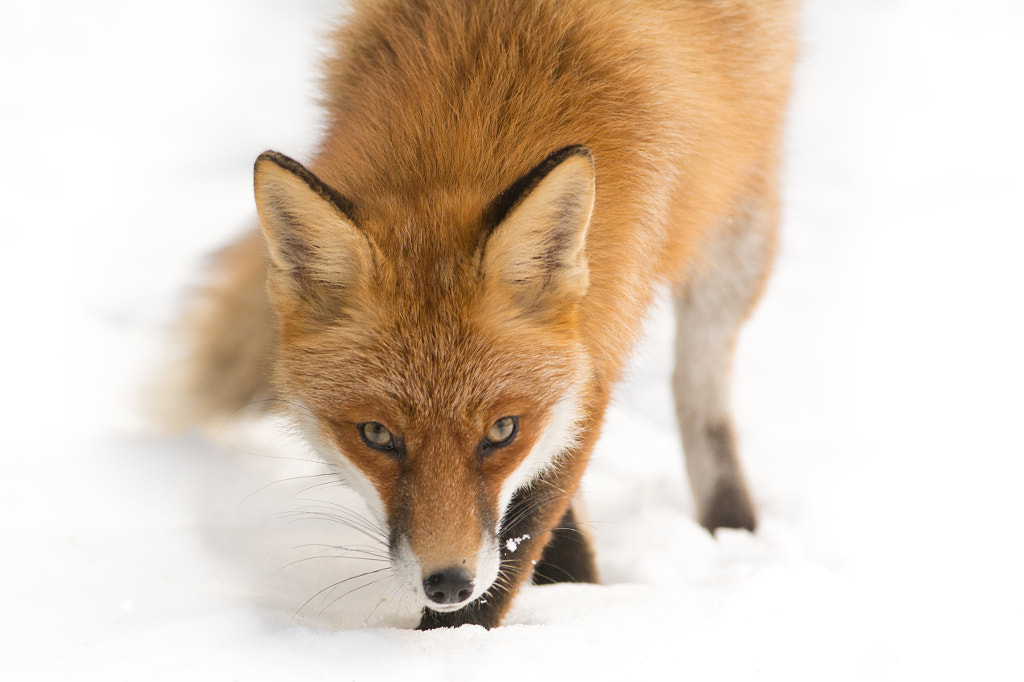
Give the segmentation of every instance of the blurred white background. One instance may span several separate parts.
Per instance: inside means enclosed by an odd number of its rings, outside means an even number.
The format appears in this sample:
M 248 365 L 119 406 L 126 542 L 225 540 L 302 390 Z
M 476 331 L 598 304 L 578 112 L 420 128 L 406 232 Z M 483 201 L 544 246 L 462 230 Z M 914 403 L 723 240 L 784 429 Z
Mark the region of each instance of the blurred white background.
M 265 484 L 318 471 L 314 466 L 275 457 L 303 456 L 267 424 L 226 424 L 218 446 L 197 435 L 156 436 L 140 417 L 138 392 L 160 357 L 162 340 L 205 254 L 252 226 L 251 163 L 267 147 L 306 159 L 318 140 L 314 69 L 333 1 L 7 2 L 0 6 L 0 292 L 4 433 L 0 479 L 0 674 L 6 679 L 274 678 L 308 673 L 345 679 L 513 679 L 526 675 L 620 678 L 910 679 L 933 675 L 1020 680 L 1024 621 L 1022 379 L 1024 132 L 1024 5 L 1013 0 L 818 0 L 807 2 L 786 162 L 784 240 L 774 280 L 741 342 L 735 399 L 747 467 L 763 519 L 759 534 L 723 533 L 714 541 L 693 523 L 667 389 L 670 318 L 664 307 L 652 316 L 650 337 L 616 403 L 586 484 L 605 586 L 559 586 L 526 590 L 504 629 L 415 633 L 386 581 L 334 602 L 301 606 L 316 591 L 359 570 L 344 562 L 292 562 L 305 542 L 343 543 L 344 528 L 287 521 L 303 503 L 304 481 Z

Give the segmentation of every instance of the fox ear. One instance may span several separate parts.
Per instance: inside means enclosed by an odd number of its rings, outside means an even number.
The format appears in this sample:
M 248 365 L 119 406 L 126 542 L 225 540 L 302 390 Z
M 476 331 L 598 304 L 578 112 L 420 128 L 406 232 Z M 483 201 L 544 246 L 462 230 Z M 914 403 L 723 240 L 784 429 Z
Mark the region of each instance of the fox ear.
M 489 290 L 497 287 L 511 294 L 518 305 L 531 311 L 549 310 L 562 304 L 576 302 L 586 293 L 589 281 L 585 246 L 586 236 L 595 200 L 595 172 L 592 156 L 585 146 L 571 146 L 556 152 L 503 193 L 492 208 L 498 223 L 486 239 L 482 260 L 482 273 Z
M 342 302 L 345 292 L 356 286 L 368 276 L 373 266 L 374 250 L 367 235 L 353 223 L 350 203 L 299 163 L 277 152 L 266 151 L 255 162 L 254 180 L 257 209 L 266 237 L 271 264 L 267 285 L 272 301 L 279 311 L 302 302 L 322 313 L 329 313 Z

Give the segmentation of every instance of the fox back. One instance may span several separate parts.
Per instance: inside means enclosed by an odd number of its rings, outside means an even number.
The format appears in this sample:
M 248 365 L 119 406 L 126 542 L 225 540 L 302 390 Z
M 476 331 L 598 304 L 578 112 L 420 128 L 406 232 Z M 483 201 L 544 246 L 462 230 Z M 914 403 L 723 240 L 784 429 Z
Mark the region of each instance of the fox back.
M 324 459 L 342 468 L 387 530 L 394 570 L 425 608 L 423 627 L 474 622 L 496 626 L 522 582 L 552 566 L 583 580 L 596 579 L 590 548 L 558 531 L 577 526 L 571 505 L 613 387 L 623 371 L 656 287 L 673 286 L 684 320 L 687 305 L 704 312 L 706 300 L 719 300 L 690 326 L 721 330 L 723 354 L 761 289 L 773 251 L 778 142 L 793 51 L 791 2 L 779 1 L 448 0 L 359 2 L 330 39 L 333 50 L 324 67 L 325 134 L 318 150 L 305 165 L 273 151 L 260 155 L 255 168 L 256 203 L 263 229 L 221 254 L 218 278 L 194 318 L 193 394 L 208 419 L 264 396 L 277 397 Z M 693 472 L 690 479 L 711 477 L 710 504 L 752 530 L 754 521 L 738 471 Z M 677 372 L 677 391 L 699 391 L 702 357 L 686 356 Z M 681 401 L 680 422 L 697 420 L 704 435 L 728 422 L 728 414 L 697 414 Z M 710 365 L 729 365 L 715 354 Z

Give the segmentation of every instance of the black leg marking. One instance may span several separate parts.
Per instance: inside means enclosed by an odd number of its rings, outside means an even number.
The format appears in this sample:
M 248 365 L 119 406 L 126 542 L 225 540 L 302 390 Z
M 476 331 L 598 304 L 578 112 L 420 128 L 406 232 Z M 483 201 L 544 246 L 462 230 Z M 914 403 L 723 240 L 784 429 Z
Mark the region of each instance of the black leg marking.
M 756 529 L 756 516 L 745 483 L 738 476 L 740 471 L 734 434 L 729 423 L 709 427 L 704 431 L 714 457 L 724 475 L 716 482 L 701 522 L 703 526 L 712 532 L 718 528 L 730 528 L 745 529 L 752 532 Z
M 566 512 L 558 526 L 552 533 L 551 539 L 543 551 L 541 558 L 534 568 L 533 581 L 534 585 L 542 585 L 563 582 L 579 582 L 594 583 L 598 582 L 594 553 L 586 536 L 579 527 L 572 506 Z

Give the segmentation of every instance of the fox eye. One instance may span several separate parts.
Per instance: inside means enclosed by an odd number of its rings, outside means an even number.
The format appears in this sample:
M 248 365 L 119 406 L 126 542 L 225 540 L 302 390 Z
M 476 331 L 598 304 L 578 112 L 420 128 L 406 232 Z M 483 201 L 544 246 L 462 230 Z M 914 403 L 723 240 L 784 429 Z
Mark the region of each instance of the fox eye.
M 379 423 L 375 422 L 368 422 L 357 425 L 360 434 L 365 443 L 372 448 L 380 450 L 393 450 L 395 446 L 393 434 L 386 427 Z
M 489 447 L 494 447 L 507 445 L 514 439 L 517 432 L 518 424 L 518 417 L 506 416 L 496 421 L 490 428 L 485 436 L 485 445 Z

